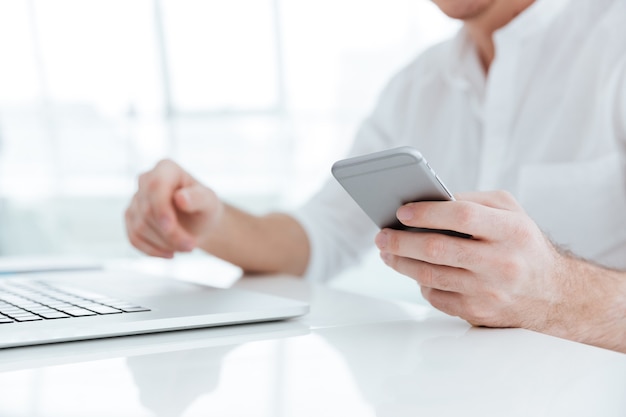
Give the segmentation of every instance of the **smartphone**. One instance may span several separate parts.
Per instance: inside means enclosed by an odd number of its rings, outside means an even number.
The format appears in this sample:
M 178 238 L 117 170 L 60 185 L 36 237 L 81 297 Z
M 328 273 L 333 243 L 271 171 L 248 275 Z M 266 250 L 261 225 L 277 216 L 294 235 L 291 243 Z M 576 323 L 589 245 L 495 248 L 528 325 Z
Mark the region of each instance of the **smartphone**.
M 454 201 L 453 196 L 417 149 L 409 146 L 404 146 L 342 160 L 334 163 L 331 170 L 334 177 L 375 224 L 380 228 L 426 232 L 437 232 L 466 238 L 472 236 L 450 230 L 438 230 L 410 227 L 404 225 L 396 218 L 396 210 L 403 205 L 411 202 L 426 201 Z

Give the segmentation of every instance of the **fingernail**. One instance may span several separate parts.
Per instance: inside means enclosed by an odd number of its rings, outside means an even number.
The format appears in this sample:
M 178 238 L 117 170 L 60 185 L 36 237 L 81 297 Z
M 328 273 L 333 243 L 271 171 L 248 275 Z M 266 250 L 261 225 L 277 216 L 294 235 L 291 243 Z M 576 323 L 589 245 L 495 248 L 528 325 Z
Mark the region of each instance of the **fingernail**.
M 191 241 L 184 241 L 181 245 L 181 249 L 188 252 L 193 250 L 195 248 L 195 244 Z
M 388 242 L 389 238 L 386 232 L 379 232 L 375 239 L 375 242 L 378 248 L 382 249 L 386 247 Z
M 397 218 L 401 221 L 405 221 L 410 220 L 413 216 L 413 211 L 410 207 L 404 206 L 397 210 Z

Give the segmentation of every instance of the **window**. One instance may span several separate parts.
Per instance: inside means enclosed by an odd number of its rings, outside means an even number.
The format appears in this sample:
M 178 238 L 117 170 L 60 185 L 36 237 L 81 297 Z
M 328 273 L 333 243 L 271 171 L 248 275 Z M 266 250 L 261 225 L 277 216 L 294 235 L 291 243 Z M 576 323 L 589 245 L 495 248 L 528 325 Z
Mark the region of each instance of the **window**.
M 349 146 L 360 119 L 366 115 L 387 79 L 426 46 L 451 34 L 458 26 L 443 16 L 428 0 L 323 0 L 312 2 L 301 0 L 18 0 L 0 3 L 0 173 L 0 254 L 57 253 L 121 256 L 133 253 L 125 241 L 122 212 L 133 192 L 136 176 L 165 156 L 176 160 L 226 199 L 252 211 L 292 206 L 304 200 L 326 177 L 329 164 Z

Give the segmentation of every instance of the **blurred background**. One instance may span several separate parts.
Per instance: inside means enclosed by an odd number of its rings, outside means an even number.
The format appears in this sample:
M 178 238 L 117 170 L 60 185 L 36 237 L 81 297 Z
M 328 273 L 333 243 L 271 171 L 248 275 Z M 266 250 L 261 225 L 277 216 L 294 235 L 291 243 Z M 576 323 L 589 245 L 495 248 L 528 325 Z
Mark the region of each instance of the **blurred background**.
M 387 80 L 426 47 L 452 35 L 459 25 L 443 16 L 429 0 L 73 0 L 8 0 L 0 2 L 0 255 L 58 255 L 104 259 L 140 256 L 126 241 L 122 214 L 135 189 L 136 176 L 165 157 L 174 159 L 232 203 L 256 213 L 296 207 L 326 180 L 331 163 L 342 155 L 351 142 L 361 119 L 367 115 Z

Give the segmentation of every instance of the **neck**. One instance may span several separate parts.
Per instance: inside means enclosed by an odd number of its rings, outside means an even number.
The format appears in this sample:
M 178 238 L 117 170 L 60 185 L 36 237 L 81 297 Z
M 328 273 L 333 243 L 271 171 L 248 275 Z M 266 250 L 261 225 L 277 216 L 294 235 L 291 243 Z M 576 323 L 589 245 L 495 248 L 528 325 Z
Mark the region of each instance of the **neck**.
M 463 21 L 469 34 L 477 49 L 485 73 L 488 73 L 491 64 L 495 56 L 495 48 L 493 40 L 493 35 L 495 31 L 505 26 L 513 20 L 522 12 L 530 6 L 536 0 L 503 0 L 499 1 L 495 1 L 492 6 L 484 10 L 484 12 Z

